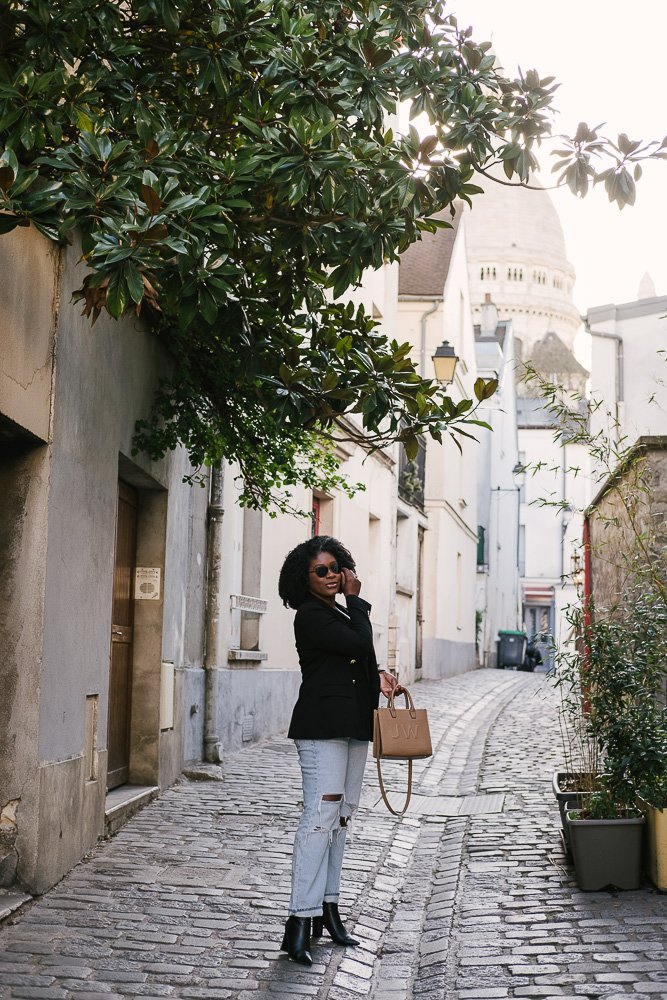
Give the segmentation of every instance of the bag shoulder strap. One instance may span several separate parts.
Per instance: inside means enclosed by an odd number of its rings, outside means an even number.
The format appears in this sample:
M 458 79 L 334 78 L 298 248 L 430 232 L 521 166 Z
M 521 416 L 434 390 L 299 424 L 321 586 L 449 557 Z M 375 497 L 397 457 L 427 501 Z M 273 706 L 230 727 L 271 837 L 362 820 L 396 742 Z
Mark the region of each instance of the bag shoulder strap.
M 376 760 L 379 784 L 382 797 L 386 806 L 391 813 L 396 816 L 402 816 L 406 813 L 411 799 L 412 789 L 412 775 L 413 763 L 412 759 L 408 759 L 408 783 L 405 801 L 402 810 L 398 811 L 393 808 L 388 799 L 383 780 L 381 768 L 381 759 L 378 752 Z M 374 736 L 375 740 L 379 740 L 379 721 L 376 713 L 374 723 Z

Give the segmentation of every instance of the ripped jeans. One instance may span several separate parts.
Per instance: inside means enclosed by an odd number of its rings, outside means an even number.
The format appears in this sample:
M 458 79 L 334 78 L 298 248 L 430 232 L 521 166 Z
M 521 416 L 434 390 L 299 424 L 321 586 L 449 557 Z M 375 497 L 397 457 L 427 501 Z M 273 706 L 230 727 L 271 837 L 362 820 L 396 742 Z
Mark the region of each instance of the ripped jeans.
M 358 806 L 369 742 L 345 738 L 322 740 L 295 740 L 302 772 L 304 808 L 295 836 L 292 866 L 292 885 L 289 914 L 304 917 L 321 916 L 323 901 L 338 902 L 342 863 L 349 819 Z

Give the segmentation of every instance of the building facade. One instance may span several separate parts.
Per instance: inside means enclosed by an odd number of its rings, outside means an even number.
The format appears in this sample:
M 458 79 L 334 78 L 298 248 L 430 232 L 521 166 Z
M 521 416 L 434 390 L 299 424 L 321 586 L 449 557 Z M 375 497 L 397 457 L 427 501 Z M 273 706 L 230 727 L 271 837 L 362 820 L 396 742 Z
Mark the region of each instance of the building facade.
M 572 299 L 575 273 L 567 258 L 562 227 L 547 191 L 483 180 L 485 191 L 466 212 L 468 259 L 473 315 L 479 323 L 487 296 L 497 308 L 499 319 L 511 321 L 515 344 L 518 441 L 519 463 L 527 469 L 521 497 L 518 549 L 521 574 L 522 624 L 529 637 L 537 636 L 545 659 L 554 639 L 562 638 L 566 630 L 563 609 L 577 598 L 571 575 L 582 526 L 580 513 L 591 494 L 586 450 L 575 445 L 562 449 L 558 433 L 561 428 L 535 380 L 526 377 L 531 367 L 545 380 L 560 387 L 574 409 L 581 406 L 586 393 L 587 372 L 574 355 L 574 341 L 582 321 Z
M 183 485 L 183 476 L 192 470 L 181 449 L 157 463 L 131 453 L 135 420 L 147 416 L 159 378 L 169 370 L 157 341 L 136 322 L 100 317 L 94 331 L 71 302 L 71 291 L 83 280 L 75 248 L 60 252 L 34 231 L 20 228 L 0 241 L 3 280 L 0 286 L 0 508 L 0 562 L 2 566 L 0 698 L 0 885 L 17 881 L 37 893 L 53 884 L 94 845 L 105 829 L 105 817 L 131 798 L 137 801 L 172 783 L 182 771 L 187 725 L 188 671 L 202 666 L 204 642 L 204 586 L 206 567 L 206 491 Z M 115 793 L 132 786 L 132 794 Z
M 591 397 L 602 402 L 592 412 L 591 425 L 593 432 L 601 431 L 615 442 L 631 444 L 641 436 L 667 433 L 667 355 L 664 350 L 667 339 L 667 296 L 656 296 L 652 294 L 628 303 L 603 305 L 588 309 L 585 320 L 591 339 Z
M 511 320 L 499 322 L 497 310 L 489 298 L 481 310 L 480 325 L 475 327 L 477 365 L 479 374 L 486 378 L 498 378 L 497 393 L 483 403 L 479 417 L 490 425 L 491 431 L 481 432 L 477 484 L 478 531 L 476 608 L 478 631 L 478 652 L 480 661 L 485 667 L 497 666 L 497 640 L 499 630 L 516 630 L 522 627 L 519 549 L 523 473 L 519 461 L 514 339 Z
M 476 482 L 479 451 L 476 443 L 464 438 L 460 451 L 451 435 L 444 435 L 442 446 L 430 440 L 426 448 L 424 506 L 428 528 L 423 537 L 423 606 L 422 677 L 440 677 L 470 669 L 476 664 L 475 637 L 475 605 L 477 530 L 477 505 Z M 422 240 L 409 248 L 401 257 L 399 291 L 399 339 L 412 344 L 412 356 L 423 375 L 433 375 L 432 358 L 441 342 L 446 340 L 456 352 L 458 360 L 453 384 L 449 388 L 454 399 L 473 398 L 473 385 L 477 376 L 474 333 L 467 271 L 465 226 L 459 213 L 452 219 L 452 229 L 438 229 L 435 234 L 424 234 Z M 447 213 L 442 219 L 450 221 Z
M 237 505 L 237 469 L 229 465 L 213 470 L 203 489 L 183 482 L 193 470 L 180 447 L 157 463 L 132 452 L 135 421 L 148 417 L 159 379 L 169 373 L 169 359 L 138 319 L 100 317 L 93 329 L 70 300 L 83 277 L 76 248 L 60 250 L 32 230 L 18 229 L 0 242 L 0 544 L 1 584 L 0 733 L 0 885 L 19 884 L 32 893 L 50 888 L 105 834 L 203 758 L 215 765 L 228 751 L 286 729 L 301 679 L 293 638 L 293 611 L 283 608 L 276 592 L 279 569 L 288 550 L 315 533 L 337 535 L 352 551 L 371 611 L 378 660 L 406 683 L 474 667 L 475 462 L 462 460 L 451 441 L 435 451 L 425 442 L 415 463 L 396 445 L 370 455 L 343 438 L 336 447 L 343 474 L 364 487 L 352 497 L 297 490 L 293 502 L 305 515 L 272 517 Z M 460 363 L 456 391 L 469 396 L 475 372 L 474 346 L 465 287 L 465 253 L 461 243 L 444 297 L 440 323 L 425 348 L 431 352 L 455 322 Z M 355 295 L 390 337 L 400 338 L 397 264 L 369 274 Z

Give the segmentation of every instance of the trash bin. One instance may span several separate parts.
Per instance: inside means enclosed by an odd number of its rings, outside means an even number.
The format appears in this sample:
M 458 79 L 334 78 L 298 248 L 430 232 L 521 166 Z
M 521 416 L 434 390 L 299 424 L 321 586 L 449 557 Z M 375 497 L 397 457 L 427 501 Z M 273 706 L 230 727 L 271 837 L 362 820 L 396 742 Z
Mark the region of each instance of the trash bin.
M 523 631 L 511 630 L 499 630 L 497 664 L 500 669 L 508 668 L 513 669 L 519 669 L 522 665 L 524 661 L 527 637 Z

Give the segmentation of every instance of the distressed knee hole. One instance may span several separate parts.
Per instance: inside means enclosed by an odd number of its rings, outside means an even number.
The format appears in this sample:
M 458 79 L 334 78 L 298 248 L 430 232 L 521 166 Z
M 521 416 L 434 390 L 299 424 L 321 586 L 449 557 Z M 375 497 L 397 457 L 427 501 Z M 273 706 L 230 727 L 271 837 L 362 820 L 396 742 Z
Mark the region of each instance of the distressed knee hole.
M 313 827 L 314 831 L 327 833 L 331 836 L 333 831 L 339 828 L 340 809 L 343 796 L 342 795 L 329 794 L 331 795 L 323 795 L 319 805 L 318 814 L 319 823 Z

